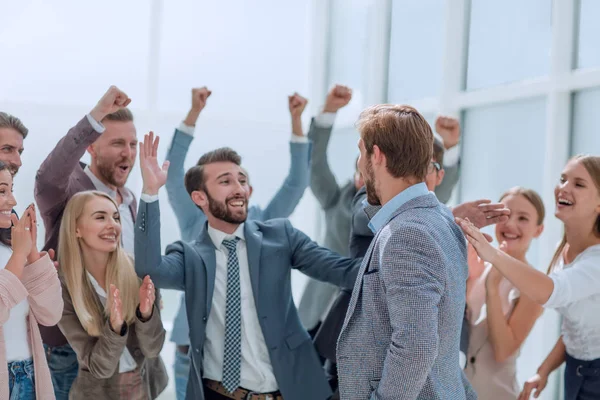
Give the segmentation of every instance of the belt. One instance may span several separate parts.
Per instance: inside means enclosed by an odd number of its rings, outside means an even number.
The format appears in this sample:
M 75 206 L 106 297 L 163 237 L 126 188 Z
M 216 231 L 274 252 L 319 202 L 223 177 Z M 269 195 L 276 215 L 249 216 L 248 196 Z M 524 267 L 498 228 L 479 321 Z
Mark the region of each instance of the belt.
M 576 372 L 577 376 L 584 377 L 599 377 L 600 375 L 600 368 L 595 368 L 585 367 L 582 365 L 578 365 L 576 369 Z
M 233 393 L 229 393 L 224 387 L 221 382 L 216 381 L 208 379 L 203 379 L 203 382 L 206 387 L 228 398 L 236 400 L 284 400 L 280 392 L 280 391 L 273 392 L 267 393 L 259 393 L 238 387 Z

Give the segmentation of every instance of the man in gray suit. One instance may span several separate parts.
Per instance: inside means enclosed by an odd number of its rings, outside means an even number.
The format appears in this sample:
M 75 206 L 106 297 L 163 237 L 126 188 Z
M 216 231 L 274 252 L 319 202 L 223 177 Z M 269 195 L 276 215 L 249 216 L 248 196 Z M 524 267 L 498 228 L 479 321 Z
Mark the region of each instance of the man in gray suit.
M 350 102 L 352 95 L 351 89 L 337 84 L 328 93 L 322 113 L 313 118 L 308 134 L 313 146 L 310 168 L 310 187 L 325 214 L 325 232 L 322 245 L 344 256 L 350 256 L 349 243 L 353 210 L 352 203 L 354 197 L 363 184 L 361 174 L 356 170 L 353 179 L 340 187 L 328 163 L 327 150 L 331 135 L 336 113 Z M 440 137 L 446 152 L 444 163 L 439 167 L 444 169 L 435 174 L 441 182 L 435 189 L 435 194 L 442 203 L 448 202 L 459 177 L 460 160 L 459 155 L 460 126 L 457 119 L 440 115 L 435 122 L 435 128 Z M 309 280 L 298 307 L 302 323 L 312 334 L 316 333 L 320 323 L 325 316 L 338 291 L 337 287 L 315 280 Z
M 184 291 L 190 332 L 191 369 L 186 394 L 187 399 L 222 399 L 227 398 L 295 400 L 327 399 L 332 393 L 308 334 L 301 324 L 291 295 L 291 269 L 295 268 L 312 277 L 346 288 L 353 286 L 360 262 L 342 257 L 318 245 L 284 219 L 275 219 L 265 222 L 247 220 L 247 205 L 250 192 L 247 177 L 241 166 L 241 158 L 232 149 L 224 148 L 207 153 L 185 175 L 185 186 L 194 203 L 203 209 L 207 222 L 194 242 L 177 242 L 167 248 L 165 257 L 161 255 L 158 191 L 166 182 L 168 161 L 161 168 L 157 161 L 158 140 L 151 134 L 145 137 L 140 154 L 140 162 L 143 178 L 143 189 L 136 226 L 135 263 L 137 275 L 150 275 L 157 287 Z
M 358 122 L 360 158 L 358 164 L 366 186 L 368 204 L 381 207 L 370 219 L 369 225 L 375 236 L 366 254 L 355 284 L 337 348 L 340 398 L 365 399 L 459 399 L 476 398 L 459 365 L 459 347 L 461 326 L 465 305 L 466 280 L 468 275 L 465 240 L 450 211 L 427 188 L 424 181 L 432 158 L 433 134 L 425 119 L 411 106 L 379 105 L 364 110 Z

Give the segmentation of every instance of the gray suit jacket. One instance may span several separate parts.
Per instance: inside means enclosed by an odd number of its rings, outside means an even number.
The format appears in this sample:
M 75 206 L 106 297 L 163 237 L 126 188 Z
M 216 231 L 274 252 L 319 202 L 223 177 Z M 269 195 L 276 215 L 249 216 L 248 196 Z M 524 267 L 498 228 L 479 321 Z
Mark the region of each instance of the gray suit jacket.
M 342 257 L 318 245 L 303 233 L 293 228 L 288 220 L 275 219 L 264 223 L 250 220 L 245 223 L 245 234 L 252 288 L 261 327 L 279 388 L 285 400 L 326 399 L 331 395 L 331 391 L 308 333 L 302 326 L 292 299 L 291 280 L 291 269 L 297 269 L 311 277 L 344 287 L 353 287 L 360 261 Z M 141 200 L 136 223 L 135 258 L 136 271 L 140 277 L 149 274 L 157 287 L 185 291 L 186 306 L 190 330 L 191 350 L 191 367 L 187 390 L 187 399 L 204 400 L 202 384 L 202 365 L 206 323 L 211 310 L 216 268 L 215 248 L 205 228 L 200 233 L 196 241 L 187 243 L 179 241 L 167 247 L 166 256 L 161 256 L 160 231 L 160 214 L 158 201 L 149 204 Z
M 476 398 L 459 365 L 459 339 L 465 304 L 465 288 L 467 278 L 466 243 L 460 229 L 454 222 L 452 214 L 431 193 L 406 202 L 395 212 L 385 226 L 378 231 L 368 250 L 358 275 L 337 347 L 340 398 L 349 399 L 467 399 Z

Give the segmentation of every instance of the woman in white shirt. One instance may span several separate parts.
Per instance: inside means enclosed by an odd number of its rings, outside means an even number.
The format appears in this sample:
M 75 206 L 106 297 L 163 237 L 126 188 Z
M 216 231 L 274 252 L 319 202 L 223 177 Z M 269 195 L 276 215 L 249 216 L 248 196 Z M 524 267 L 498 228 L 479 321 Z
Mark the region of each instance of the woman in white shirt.
M 78 375 L 69 393 L 69 399 L 124 399 L 131 400 L 156 398 L 166 385 L 167 379 L 162 362 L 159 370 L 153 370 L 158 363 L 147 362 L 148 358 L 158 358 L 165 339 L 165 333 L 160 316 L 158 295 L 149 275 L 142 282 L 136 275 L 132 261 L 120 246 L 121 225 L 118 208 L 113 199 L 105 193 L 94 191 L 77 193 L 66 206 L 60 229 L 58 253 L 65 305 L 59 327 L 76 353 L 79 363 Z
M 469 246 L 469 278 L 467 282 L 467 316 L 470 323 L 470 336 L 465 373 L 476 392 L 480 400 L 517 400 L 520 390 L 516 377 L 516 364 L 520 347 L 530 332 L 542 311 L 542 307 L 525 296 L 521 297 L 518 290 L 490 264 L 481 262 L 472 246 Z M 527 263 L 526 255 L 532 241 L 542 233 L 545 210 L 542 199 L 534 190 L 516 187 L 503 194 L 499 201 L 512 211 L 507 221 L 496 225 L 495 234 L 501 250 L 518 260 Z
M 565 380 L 565 400 L 584 400 L 600 398 L 600 157 L 590 156 L 576 156 L 567 163 L 561 175 L 559 183 L 555 189 L 556 217 L 563 222 L 565 235 L 552 261 L 549 276 L 510 256 L 492 247 L 477 228 L 467 221 L 459 220 L 468 240 L 483 260 L 489 262 L 513 284 L 523 294 L 545 307 L 557 309 L 563 317 L 562 334 L 554 348 L 539 368 L 538 373 L 526 383 L 519 399 L 528 399 L 533 389 L 536 397 L 545 388 L 549 374 L 566 361 Z
M 12 176 L 5 163 L 0 162 L 0 247 L 0 398 L 13 400 L 54 399 L 52 384 L 37 323 L 47 326 L 51 326 L 57 323 L 62 313 L 63 306 L 60 283 L 53 263 L 47 254 L 38 252 L 36 244 L 37 230 L 35 209 L 33 204 L 28 207 L 20 220 L 11 212 L 16 203 L 12 190 Z

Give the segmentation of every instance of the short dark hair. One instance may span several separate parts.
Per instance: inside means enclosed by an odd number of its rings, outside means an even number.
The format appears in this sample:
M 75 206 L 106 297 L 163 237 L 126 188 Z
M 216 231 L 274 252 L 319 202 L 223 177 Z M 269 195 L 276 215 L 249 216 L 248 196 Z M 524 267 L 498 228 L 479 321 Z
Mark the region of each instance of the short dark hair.
M 11 233 L 12 229 L 10 227 L 8 228 L 0 228 L 0 243 L 1 243 L 9 247 L 11 247 L 12 243 L 11 238 Z M 0 162 L 0 171 L 9 170 L 10 173 L 10 170 L 9 165 L 1 161 Z
M 134 118 L 132 113 L 128 108 L 124 108 L 119 110 L 114 113 L 106 115 L 101 122 L 106 121 L 129 122 L 133 122 Z
M 204 154 L 200 158 L 195 166 L 189 169 L 185 175 L 184 182 L 186 189 L 190 195 L 195 191 L 200 190 L 206 190 L 206 183 L 204 179 L 204 166 L 208 164 L 219 162 L 231 162 L 241 167 L 241 156 L 235 151 L 228 147 L 223 147 Z
M 5 112 L 0 112 L 0 128 L 8 128 L 16 130 L 20 134 L 22 135 L 24 139 L 26 138 L 28 133 L 28 129 L 24 125 L 20 119 L 12 115 Z
M 442 141 L 438 138 L 434 136 L 433 149 L 433 157 L 434 161 L 438 163 L 443 167 L 443 161 L 445 152 L 445 148 Z
M 365 147 L 367 155 L 372 155 L 375 144 L 386 157 L 387 161 L 387 170 L 394 178 L 415 178 L 422 182 L 426 177 L 433 153 L 433 134 L 431 128 L 423 116 L 413 107 L 405 105 L 380 104 L 367 108 L 360 114 L 357 126 Z

